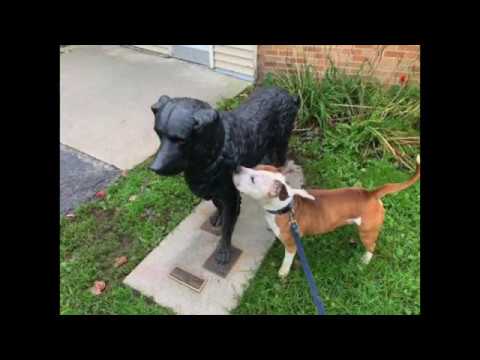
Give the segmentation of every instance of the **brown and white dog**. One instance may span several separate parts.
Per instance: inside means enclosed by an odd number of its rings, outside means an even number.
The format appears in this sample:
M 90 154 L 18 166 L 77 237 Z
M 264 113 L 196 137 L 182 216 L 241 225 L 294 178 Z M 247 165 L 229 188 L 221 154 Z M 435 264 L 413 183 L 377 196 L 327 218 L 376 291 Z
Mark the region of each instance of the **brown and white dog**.
M 371 260 L 379 233 L 384 220 L 384 208 L 380 199 L 385 195 L 398 192 L 407 188 L 420 179 L 420 156 L 417 156 L 417 166 L 415 175 L 410 179 L 402 183 L 396 183 L 386 184 L 372 191 L 356 187 L 327 190 L 323 189 L 311 189 L 307 191 L 302 189 L 293 189 L 286 182 L 285 177 L 279 168 L 267 165 L 258 165 L 254 169 L 239 167 L 233 177 L 233 182 L 239 191 L 259 201 L 265 210 L 265 218 L 270 228 L 285 247 L 285 256 L 279 272 L 279 277 L 286 277 L 290 270 L 296 251 L 296 246 L 290 231 L 288 210 L 293 206 L 296 220 L 302 236 L 324 234 L 344 225 L 354 224 L 358 226 L 360 238 L 366 250 L 361 260 L 366 264 Z

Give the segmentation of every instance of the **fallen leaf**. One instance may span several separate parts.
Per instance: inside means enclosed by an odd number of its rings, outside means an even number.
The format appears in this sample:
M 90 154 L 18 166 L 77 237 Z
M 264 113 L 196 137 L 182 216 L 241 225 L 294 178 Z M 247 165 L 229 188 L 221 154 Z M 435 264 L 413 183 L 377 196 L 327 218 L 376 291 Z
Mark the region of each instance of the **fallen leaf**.
M 129 201 L 132 202 L 136 200 L 137 196 L 138 195 L 133 195 L 129 197 Z
M 96 197 L 101 199 L 105 198 L 106 194 L 106 192 L 104 191 L 100 191 L 95 194 Z
M 123 170 L 121 173 L 122 176 L 126 177 L 128 174 L 128 170 Z
M 106 285 L 104 281 L 96 281 L 95 280 L 94 285 L 90 290 L 94 295 L 99 295 L 103 292 L 106 287 Z
M 116 268 L 124 264 L 128 261 L 128 258 L 125 256 L 121 256 L 116 258 L 114 263 L 114 267 L 116 267 Z
M 64 216 L 69 219 L 74 219 L 76 215 L 73 213 L 69 213 Z

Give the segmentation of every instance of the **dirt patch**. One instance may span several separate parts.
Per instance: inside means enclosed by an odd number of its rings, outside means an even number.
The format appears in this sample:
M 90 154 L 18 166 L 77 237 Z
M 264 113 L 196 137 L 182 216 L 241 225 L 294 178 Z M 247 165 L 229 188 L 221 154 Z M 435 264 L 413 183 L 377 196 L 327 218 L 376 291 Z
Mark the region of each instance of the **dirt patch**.
M 169 223 L 171 219 L 171 212 L 169 209 L 165 209 L 161 214 L 157 214 L 156 218 L 162 223 L 160 224 L 165 224 L 165 225 Z
M 149 221 L 160 224 L 161 225 L 167 224 L 171 219 L 171 213 L 170 209 L 165 209 L 159 213 L 153 208 L 149 207 L 147 209 L 146 207 L 140 216 L 140 219 L 144 221 Z
M 157 216 L 156 211 L 152 208 L 146 207 L 144 210 L 140 216 L 140 217 L 142 220 L 146 220 L 150 221 L 154 219 Z
M 91 211 L 91 213 L 95 218 L 98 222 L 104 222 L 113 218 L 115 214 L 116 213 L 114 209 L 109 209 L 105 210 L 97 208 L 93 208 Z
M 121 238 L 120 242 L 123 249 L 129 248 L 133 241 L 128 235 L 122 235 Z

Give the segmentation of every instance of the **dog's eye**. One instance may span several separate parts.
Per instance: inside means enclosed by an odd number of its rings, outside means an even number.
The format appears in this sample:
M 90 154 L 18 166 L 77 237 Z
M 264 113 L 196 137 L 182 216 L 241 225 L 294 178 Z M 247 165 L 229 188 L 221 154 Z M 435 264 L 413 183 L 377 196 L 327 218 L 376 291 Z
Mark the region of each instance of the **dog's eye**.
M 251 180 L 252 184 L 255 184 L 254 178 L 255 177 L 251 176 Z

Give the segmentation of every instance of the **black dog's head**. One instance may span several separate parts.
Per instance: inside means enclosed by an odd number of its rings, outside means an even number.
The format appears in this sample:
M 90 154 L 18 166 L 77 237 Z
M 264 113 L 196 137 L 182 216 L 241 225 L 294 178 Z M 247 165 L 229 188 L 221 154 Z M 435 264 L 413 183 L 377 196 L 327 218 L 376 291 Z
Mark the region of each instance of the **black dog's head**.
M 186 98 L 174 98 L 172 99 L 167 96 L 162 96 L 151 108 L 155 118 L 155 124 L 154 129 L 159 137 L 161 144 L 155 159 L 150 168 L 160 175 L 175 175 L 185 170 L 191 157 L 192 148 L 195 141 L 195 137 L 200 135 L 218 120 L 218 113 L 213 109 L 208 104 L 198 100 Z

